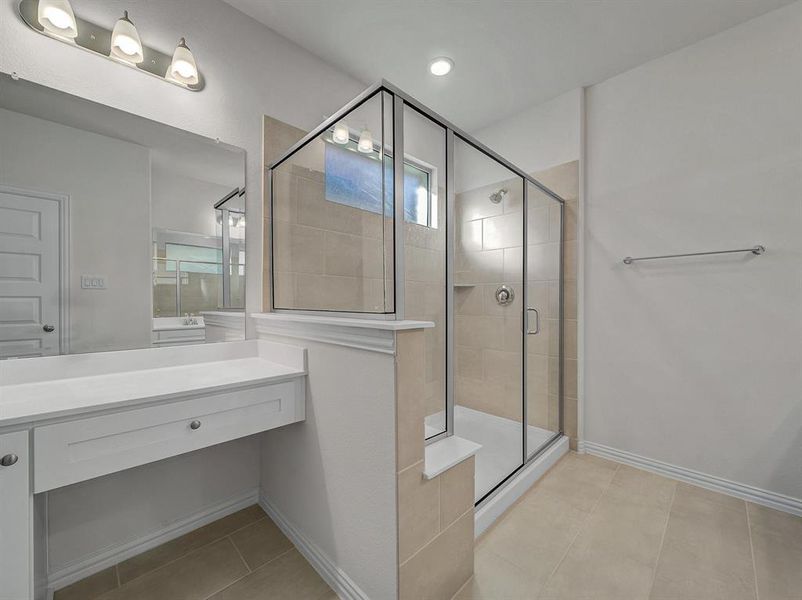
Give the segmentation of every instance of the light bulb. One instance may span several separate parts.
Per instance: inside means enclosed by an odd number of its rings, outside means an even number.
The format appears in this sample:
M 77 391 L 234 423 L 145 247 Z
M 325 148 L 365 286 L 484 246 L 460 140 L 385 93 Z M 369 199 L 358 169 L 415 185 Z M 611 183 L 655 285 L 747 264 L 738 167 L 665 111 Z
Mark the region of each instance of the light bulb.
M 72 39 L 77 37 L 77 23 L 71 6 L 68 0 L 40 0 L 38 7 L 38 21 L 46 31 L 60 37 Z
M 171 64 L 168 70 L 167 77 L 185 85 L 194 85 L 199 83 L 199 77 L 197 67 L 193 54 L 189 49 L 184 38 L 181 38 L 175 50 Z
M 335 143 L 343 145 L 348 144 L 350 137 L 349 129 L 345 123 L 340 122 L 336 124 L 333 131 L 332 138 Z
M 454 63 L 449 57 L 439 57 L 431 60 L 429 67 L 431 73 L 436 76 L 443 76 L 447 74 L 452 70 Z
M 112 32 L 111 45 L 111 56 L 130 63 L 137 64 L 144 60 L 143 50 L 137 29 L 128 17 L 128 11 L 124 11 L 124 16 L 117 21 Z
M 358 143 L 358 148 L 359 152 L 366 153 L 372 153 L 374 150 L 373 145 L 373 141 L 371 132 L 367 129 L 363 129 L 360 135 Z

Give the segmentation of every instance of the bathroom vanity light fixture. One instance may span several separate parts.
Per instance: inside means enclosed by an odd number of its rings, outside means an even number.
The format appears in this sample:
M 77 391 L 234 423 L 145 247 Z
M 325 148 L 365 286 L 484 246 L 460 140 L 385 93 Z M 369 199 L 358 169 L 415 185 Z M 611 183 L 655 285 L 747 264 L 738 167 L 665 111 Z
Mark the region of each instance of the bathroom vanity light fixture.
M 372 135 L 370 131 L 366 128 L 361 131 L 358 143 L 358 148 L 359 152 L 364 153 L 372 153 L 374 150 Z
M 172 56 L 142 44 L 138 31 L 128 16 L 128 11 L 109 29 L 76 16 L 69 0 L 21 0 L 18 6 L 19 13 L 24 22 L 36 32 L 104 57 L 113 61 L 191 91 L 201 91 L 205 85 L 204 78 L 198 70 L 195 58 L 182 37 Z
M 110 55 L 124 61 L 136 64 L 141 63 L 144 59 L 142 46 L 137 29 L 129 18 L 127 9 L 121 18 L 116 23 L 113 30 L 111 40 L 111 48 Z
M 343 122 L 338 122 L 334 127 L 332 135 L 332 140 L 336 143 L 342 145 L 348 144 L 350 140 L 350 133 L 347 125 Z
M 40 0 L 37 12 L 37 19 L 40 25 L 49 33 L 53 35 L 71 40 L 77 36 L 77 26 L 74 14 L 71 6 L 69 0 Z
M 199 80 L 198 72 L 195 60 L 193 55 L 186 44 L 185 38 L 182 37 L 179 42 L 174 52 L 172 60 L 169 68 L 167 78 L 186 85 L 196 85 Z
M 432 74 L 436 76 L 445 76 L 451 71 L 454 65 L 453 60 L 447 57 L 437 57 L 430 62 L 429 69 Z

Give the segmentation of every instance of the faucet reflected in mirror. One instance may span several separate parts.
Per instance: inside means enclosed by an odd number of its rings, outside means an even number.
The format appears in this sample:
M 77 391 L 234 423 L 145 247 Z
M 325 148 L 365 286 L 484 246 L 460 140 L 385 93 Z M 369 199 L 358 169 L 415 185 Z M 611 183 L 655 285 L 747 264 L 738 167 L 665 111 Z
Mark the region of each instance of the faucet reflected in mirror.
M 0 255 L 15 258 L 0 262 L 0 358 L 17 358 L 244 339 L 245 237 L 244 150 L 32 83 L 0 74 L 0 220 L 9 225 L 0 231 Z

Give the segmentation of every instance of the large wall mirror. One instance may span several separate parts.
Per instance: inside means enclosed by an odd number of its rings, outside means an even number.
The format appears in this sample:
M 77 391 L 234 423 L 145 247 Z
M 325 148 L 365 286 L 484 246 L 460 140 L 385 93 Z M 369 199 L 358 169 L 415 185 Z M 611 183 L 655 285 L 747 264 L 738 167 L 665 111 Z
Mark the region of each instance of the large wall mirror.
M 0 358 L 17 358 L 244 339 L 245 239 L 245 154 L 243 150 L 35 84 L 0 74 Z

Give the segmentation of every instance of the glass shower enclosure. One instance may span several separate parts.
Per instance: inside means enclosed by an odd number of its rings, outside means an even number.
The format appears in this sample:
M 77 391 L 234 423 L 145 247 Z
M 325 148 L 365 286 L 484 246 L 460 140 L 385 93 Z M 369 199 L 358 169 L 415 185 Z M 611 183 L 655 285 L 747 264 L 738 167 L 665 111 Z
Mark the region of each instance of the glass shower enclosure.
M 562 273 L 564 200 L 523 171 L 389 82 L 382 81 L 359 96 L 302 139 L 268 169 L 271 233 L 270 296 L 272 311 L 434 322 L 434 328 L 425 330 L 425 436 L 428 443 L 456 434 L 483 445 L 476 458 L 476 502 L 481 504 L 561 436 L 563 429 L 563 278 Z

